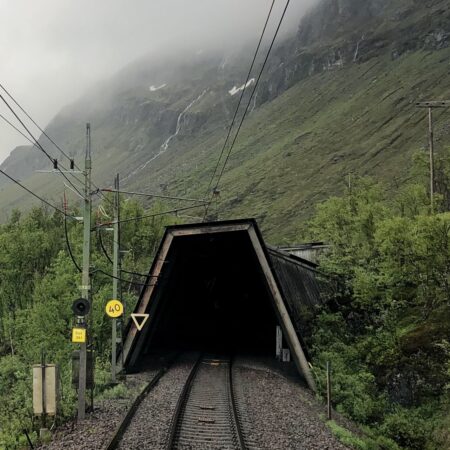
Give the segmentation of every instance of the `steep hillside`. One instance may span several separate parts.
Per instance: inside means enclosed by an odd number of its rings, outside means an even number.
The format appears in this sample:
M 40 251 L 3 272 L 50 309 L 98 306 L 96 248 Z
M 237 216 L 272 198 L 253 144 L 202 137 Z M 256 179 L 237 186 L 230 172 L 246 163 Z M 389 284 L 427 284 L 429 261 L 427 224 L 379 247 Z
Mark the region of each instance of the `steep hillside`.
M 266 234 L 272 240 L 295 239 L 297 228 L 316 202 L 342 189 L 349 174 L 369 174 L 402 183 L 413 153 L 426 145 L 426 124 L 424 111 L 414 107 L 417 100 L 450 98 L 450 7 L 447 1 L 381 0 L 344 0 L 324 0 L 302 20 L 297 34 L 285 40 L 274 50 L 219 187 L 220 193 L 210 210 L 211 217 L 257 216 Z M 89 120 L 93 126 L 94 177 L 97 182 L 109 184 L 116 172 L 120 173 L 123 187 L 165 193 L 204 197 L 249 65 L 251 49 L 231 55 L 215 55 L 186 51 L 176 59 L 143 58 L 59 113 L 47 128 L 47 132 L 81 164 L 84 145 L 84 123 Z M 34 170 L 49 165 L 34 149 L 14 150 L 2 167 L 54 201 L 60 201 L 62 182 L 53 175 L 34 174 Z M 0 193 L 0 206 L 5 213 L 13 207 L 26 205 L 26 196 L 12 185 L 5 185 Z M 440 110 L 436 115 L 437 151 L 450 142 L 449 114 Z M 199 209 L 191 215 L 202 215 Z

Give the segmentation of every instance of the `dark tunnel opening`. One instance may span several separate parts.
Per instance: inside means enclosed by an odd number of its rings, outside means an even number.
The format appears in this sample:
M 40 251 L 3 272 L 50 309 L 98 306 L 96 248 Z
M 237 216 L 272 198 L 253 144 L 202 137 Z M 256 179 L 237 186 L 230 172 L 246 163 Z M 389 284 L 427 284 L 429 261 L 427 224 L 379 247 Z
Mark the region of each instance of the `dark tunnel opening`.
M 267 284 L 254 248 L 246 231 L 175 237 L 168 254 L 163 278 L 159 287 L 154 312 L 154 321 L 146 340 L 144 352 L 173 349 L 180 350 L 200 350 L 208 352 L 250 352 L 254 354 L 273 354 L 275 350 L 275 328 L 278 321 Z

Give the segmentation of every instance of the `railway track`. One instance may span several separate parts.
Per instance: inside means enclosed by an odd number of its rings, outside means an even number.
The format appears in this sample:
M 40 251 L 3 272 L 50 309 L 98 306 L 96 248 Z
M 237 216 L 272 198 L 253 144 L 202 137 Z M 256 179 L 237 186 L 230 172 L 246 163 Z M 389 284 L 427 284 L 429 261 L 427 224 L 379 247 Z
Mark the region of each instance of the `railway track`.
M 236 405 L 232 380 L 231 360 L 227 358 L 215 359 L 197 354 L 173 359 L 160 369 L 138 396 L 103 450 L 125 449 L 130 450 L 146 448 L 187 449 L 231 449 L 242 450 L 247 449 L 240 424 L 239 415 Z
M 205 357 L 200 357 L 192 369 L 182 391 L 177 403 L 171 423 L 166 449 L 237 449 L 242 450 L 247 449 L 239 421 L 239 416 L 235 402 L 232 381 L 232 364 L 230 359 L 217 359 Z

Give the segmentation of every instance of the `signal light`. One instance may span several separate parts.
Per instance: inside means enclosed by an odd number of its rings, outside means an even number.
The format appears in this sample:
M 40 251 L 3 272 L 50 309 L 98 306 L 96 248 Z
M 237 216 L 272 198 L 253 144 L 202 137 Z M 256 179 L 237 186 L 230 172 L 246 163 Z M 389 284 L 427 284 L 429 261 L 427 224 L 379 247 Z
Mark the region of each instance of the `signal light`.
M 83 298 L 78 298 L 80 299 L 75 300 L 72 305 L 72 311 L 73 311 L 75 315 L 80 316 L 82 317 L 87 315 L 88 314 L 90 309 L 90 305 L 89 301 Z

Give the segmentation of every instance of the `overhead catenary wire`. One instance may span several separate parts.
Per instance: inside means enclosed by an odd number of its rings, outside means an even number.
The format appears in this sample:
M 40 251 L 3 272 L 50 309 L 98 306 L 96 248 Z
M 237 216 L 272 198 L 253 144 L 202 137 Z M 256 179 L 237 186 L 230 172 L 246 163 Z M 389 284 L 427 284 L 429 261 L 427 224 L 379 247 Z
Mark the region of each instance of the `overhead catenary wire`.
M 147 214 L 140 216 L 129 218 L 119 220 L 117 223 L 125 223 L 143 219 L 161 216 L 169 214 L 175 214 L 179 212 L 196 208 L 202 207 L 204 206 L 194 205 L 196 206 L 191 206 L 180 208 L 164 211 L 157 213 Z M 96 225 L 96 228 L 100 227 L 113 225 L 116 222 L 112 221 L 111 221 L 99 224 Z
M 257 45 L 251 64 L 249 68 L 247 76 L 237 105 L 231 122 L 223 145 L 217 162 L 212 175 L 206 191 L 206 195 L 208 195 L 212 183 L 216 174 L 229 139 L 237 117 L 238 112 L 247 88 L 250 78 L 252 72 L 266 31 L 273 9 L 276 0 L 272 0 L 272 1 L 266 20 Z
M 103 188 L 105 189 L 101 189 L 101 191 L 106 192 L 116 192 L 122 194 L 141 196 L 159 198 L 174 200 L 186 201 L 190 202 L 194 202 L 202 204 L 206 203 L 206 200 L 202 200 L 182 197 L 164 195 L 160 194 L 147 193 L 130 191 L 120 190 L 116 190 L 108 188 Z
M 98 229 L 98 234 L 100 246 L 106 258 L 109 262 L 110 264 L 114 264 L 112 259 L 108 253 L 105 246 L 104 245 L 102 237 L 101 229 Z M 134 275 L 142 277 L 147 277 L 148 275 L 149 274 L 138 273 L 140 272 L 131 271 L 121 268 L 120 271 L 131 275 Z
M 136 285 L 146 287 L 154 286 L 154 282 L 153 284 L 139 282 L 130 280 L 124 279 L 120 277 L 117 277 L 101 269 L 95 269 L 95 270 L 91 272 L 91 274 L 100 273 L 111 278 L 116 279 L 122 282 Z M 156 275 L 145 275 L 146 277 L 153 278 L 158 278 L 158 276 Z
M 0 118 L 16 131 L 18 133 L 22 136 L 32 145 L 40 150 L 39 146 L 29 137 L 24 133 L 10 121 L 4 116 L 5 115 L 0 114 Z M 75 179 L 81 184 L 85 183 L 81 180 L 74 174 L 69 171 L 68 173 L 70 173 L 74 179 Z
M 67 224 L 66 203 L 66 198 L 64 193 L 64 213 L 65 211 L 64 218 L 64 228 L 66 243 L 67 249 L 72 261 L 76 268 L 79 273 L 83 272 L 82 271 L 81 267 L 79 265 L 76 260 L 72 251 L 72 250 L 68 234 Z
M 53 163 L 54 159 L 43 147 L 33 135 L 25 124 L 7 101 L 1 93 L 0 98 L 5 104 L 29 135 L 34 142 L 35 142 L 38 149 L 42 151 L 49 160 Z M 66 175 L 58 167 L 58 170 L 74 189 L 78 192 L 80 196 L 84 197 L 83 195 Z M 64 170 L 68 170 L 64 166 L 60 165 Z
M 46 200 L 42 197 L 35 193 L 25 186 L 20 182 L 13 177 L 6 173 L 4 170 L 0 169 L 0 173 L 1 173 L 13 182 L 18 185 L 23 189 L 36 198 L 42 202 L 56 211 L 64 215 L 64 216 L 71 217 L 72 219 L 76 219 L 73 216 L 66 214 L 63 210 L 52 204 L 48 201 Z
M 4 86 L 4 85 L 0 83 L 0 87 L 11 99 L 17 106 L 28 118 L 41 132 L 70 162 L 72 159 L 67 153 L 63 151 L 59 145 L 46 133 L 44 129 L 39 126 L 39 125 L 24 108 L 12 95 Z M 76 168 L 81 171 L 81 169 L 74 163 Z
M 247 104 L 232 142 L 218 178 L 215 186 L 213 192 L 217 191 L 219 185 L 227 164 L 243 124 L 250 106 L 252 100 L 258 86 L 269 57 L 285 16 L 291 0 L 287 0 L 278 24 L 265 58 L 255 83 L 248 100 Z M 208 208 L 212 200 L 212 193 L 210 199 L 205 208 L 204 220 L 206 219 Z
M 74 166 L 78 171 L 82 172 L 82 169 L 76 164 L 75 160 L 68 155 L 46 132 L 32 117 L 25 109 L 0 82 L 0 87 L 12 100 L 17 106 L 26 116 L 41 132 L 68 160 L 74 162 Z M 1 118 L 37 148 L 41 149 L 41 144 L 37 145 L 37 141 L 33 136 L 34 142 L 22 132 L 15 126 L 6 118 L 0 114 Z M 97 193 L 110 203 L 110 200 L 101 192 L 96 184 L 91 180 L 92 185 L 97 189 Z M 83 185 L 84 182 L 78 178 L 75 174 L 70 171 L 66 172 Z M 64 166 L 60 165 L 65 170 Z

